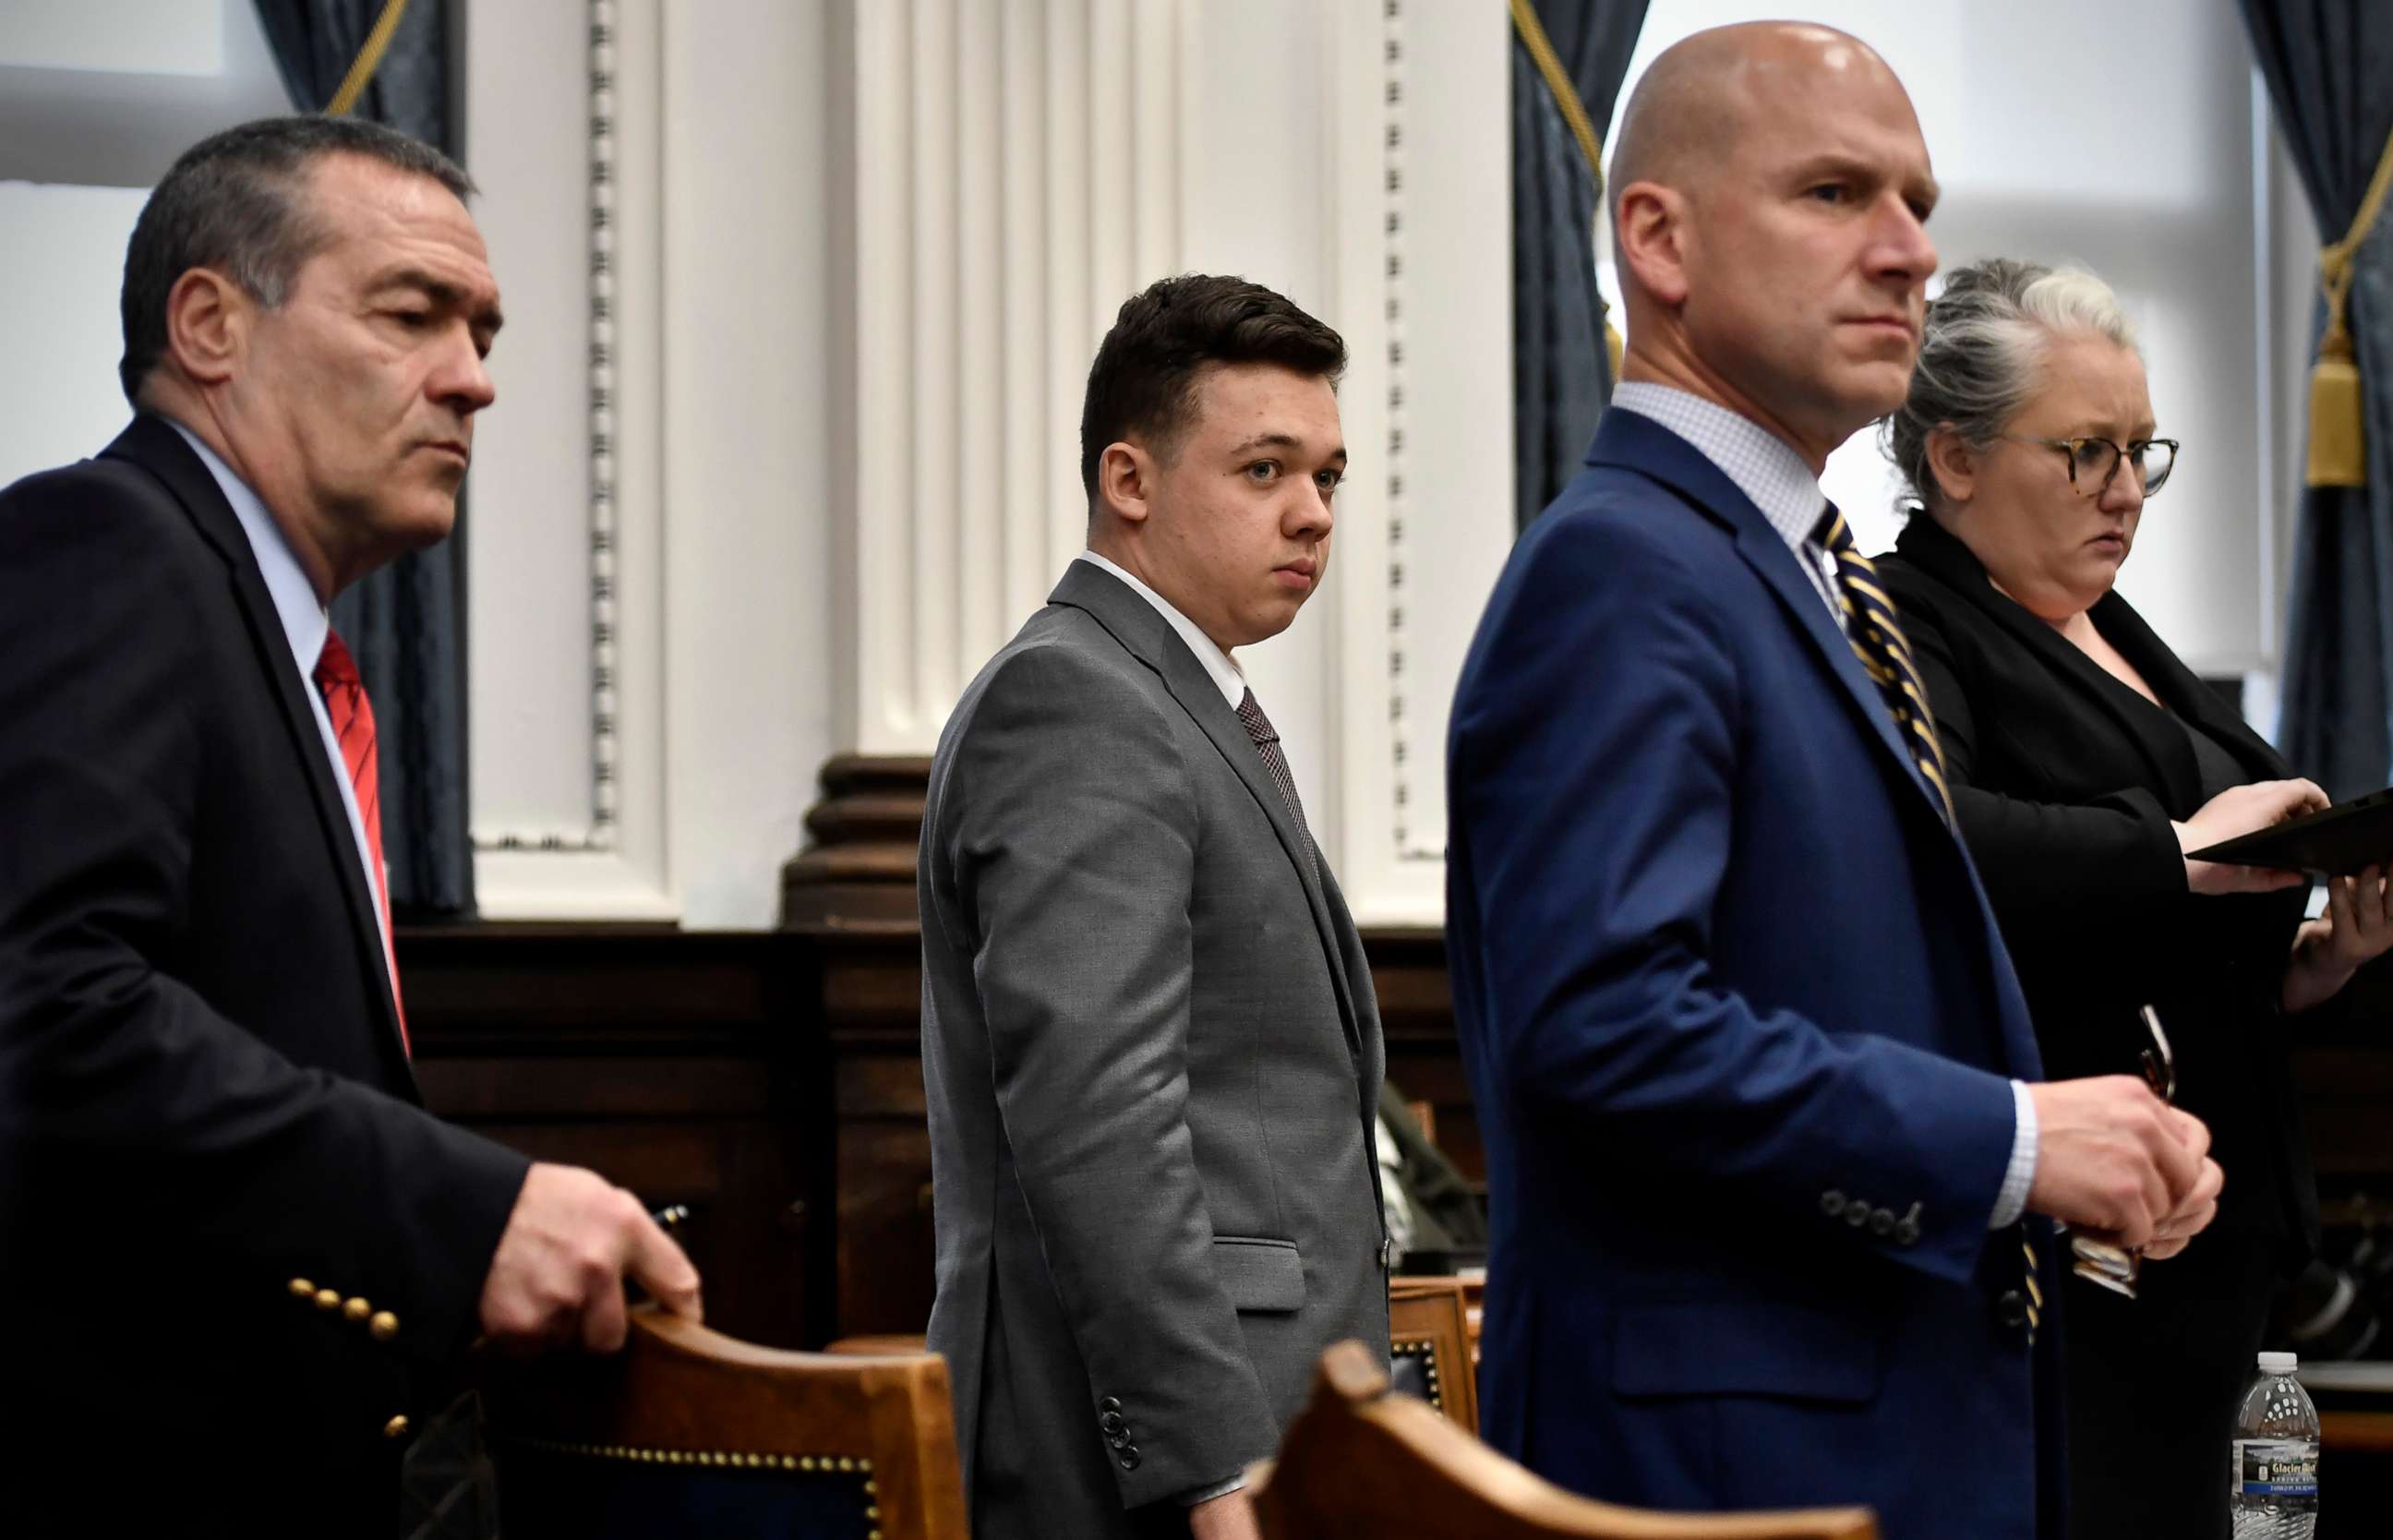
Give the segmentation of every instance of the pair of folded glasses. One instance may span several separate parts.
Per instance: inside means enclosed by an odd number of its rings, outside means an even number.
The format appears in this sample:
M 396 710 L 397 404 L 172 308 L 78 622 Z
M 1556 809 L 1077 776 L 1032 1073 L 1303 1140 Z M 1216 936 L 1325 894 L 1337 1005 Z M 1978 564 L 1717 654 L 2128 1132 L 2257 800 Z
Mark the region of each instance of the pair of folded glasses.
M 2129 1299 L 2137 1298 L 2142 1253 L 2079 1233 L 2071 1237 L 2073 1272 L 2078 1277 Z M 2152 1007 L 2145 1005 L 2138 1013 L 2151 1041 L 2138 1056 L 2144 1078 L 2163 1103 L 2173 1104 L 2177 1081 L 2170 1042 Z

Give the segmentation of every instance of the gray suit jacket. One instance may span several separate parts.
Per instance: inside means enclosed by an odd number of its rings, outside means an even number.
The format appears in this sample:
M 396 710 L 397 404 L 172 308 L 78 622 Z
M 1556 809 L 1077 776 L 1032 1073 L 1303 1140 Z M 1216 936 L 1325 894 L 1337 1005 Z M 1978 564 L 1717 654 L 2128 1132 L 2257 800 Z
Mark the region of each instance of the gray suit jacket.
M 1381 1216 L 1370 1124 L 1385 1062 L 1367 968 L 1342 896 L 1305 848 L 1251 741 L 1198 660 L 1152 606 L 1107 572 L 1076 562 L 1041 609 L 972 683 L 942 735 L 925 807 L 919 875 L 923 942 L 922 1055 L 935 1171 L 937 1286 L 929 1346 L 948 1358 L 967 1484 L 980 1537 L 1131 1534 L 1131 1509 L 1216 1485 L 1273 1452 L 1325 1346 L 1349 1336 L 1387 1351 Z

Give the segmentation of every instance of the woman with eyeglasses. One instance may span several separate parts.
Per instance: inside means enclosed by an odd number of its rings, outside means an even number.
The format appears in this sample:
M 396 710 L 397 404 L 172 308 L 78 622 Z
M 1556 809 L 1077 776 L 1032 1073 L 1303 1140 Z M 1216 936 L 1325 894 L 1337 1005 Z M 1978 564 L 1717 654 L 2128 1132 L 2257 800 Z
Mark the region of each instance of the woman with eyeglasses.
M 2286 1052 L 2303 1016 L 2336 995 L 2359 963 L 2393 946 L 2384 872 L 2334 882 L 2325 916 L 2305 924 L 2305 878 L 2191 860 L 2186 853 L 2325 804 L 2325 800 L 2184 665 L 2113 588 L 2150 500 L 2168 483 L 2179 446 L 2157 434 L 2142 359 L 2113 294 L 2093 275 L 1998 259 L 1955 271 L 1929 310 L 1909 398 L 1887 424 L 1886 446 L 1914 492 L 1906 529 L 1877 569 L 1895 602 L 1933 712 L 1959 829 L 1983 877 L 2031 1007 L 2049 1078 L 2139 1072 L 2154 1043 L 2140 1009 L 2151 1005 L 2174 1051 L 2175 1101 L 2206 1123 L 2226 1178 L 2216 1222 L 2172 1260 L 2105 1271 L 2089 1245 L 2060 1312 L 2067 1380 L 2068 1455 L 2074 1533 L 2226 1538 L 2226 1462 L 2235 1407 L 2260 1343 L 2272 1278 L 2297 1266 L 2317 1239 L 2316 1198 Z

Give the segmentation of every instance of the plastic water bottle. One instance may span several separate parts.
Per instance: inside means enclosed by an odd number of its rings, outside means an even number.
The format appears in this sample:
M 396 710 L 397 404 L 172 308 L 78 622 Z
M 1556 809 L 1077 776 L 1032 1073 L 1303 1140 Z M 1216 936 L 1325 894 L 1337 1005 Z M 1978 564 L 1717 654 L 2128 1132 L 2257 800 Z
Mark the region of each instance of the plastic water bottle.
M 2317 1470 L 2320 1450 L 2320 1425 L 2314 1404 L 2295 1376 L 2297 1355 L 2288 1352 L 2260 1352 L 2257 1372 L 2241 1404 L 2232 1441 L 2230 1499 L 2234 1540 L 2312 1540 L 2318 1506 Z

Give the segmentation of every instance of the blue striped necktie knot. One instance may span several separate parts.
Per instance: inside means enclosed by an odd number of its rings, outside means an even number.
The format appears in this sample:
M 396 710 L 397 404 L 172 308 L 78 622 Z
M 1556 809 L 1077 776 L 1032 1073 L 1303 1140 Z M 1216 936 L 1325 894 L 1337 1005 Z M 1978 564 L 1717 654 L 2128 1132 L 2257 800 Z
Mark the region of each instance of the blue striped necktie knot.
M 1949 827 L 1955 822 L 1948 778 L 1923 681 L 1874 564 L 1859 553 L 1849 528 L 1831 502 L 1813 530 L 1812 539 L 1832 555 L 1848 643 L 1877 687 L 1922 775 L 1934 789 Z

